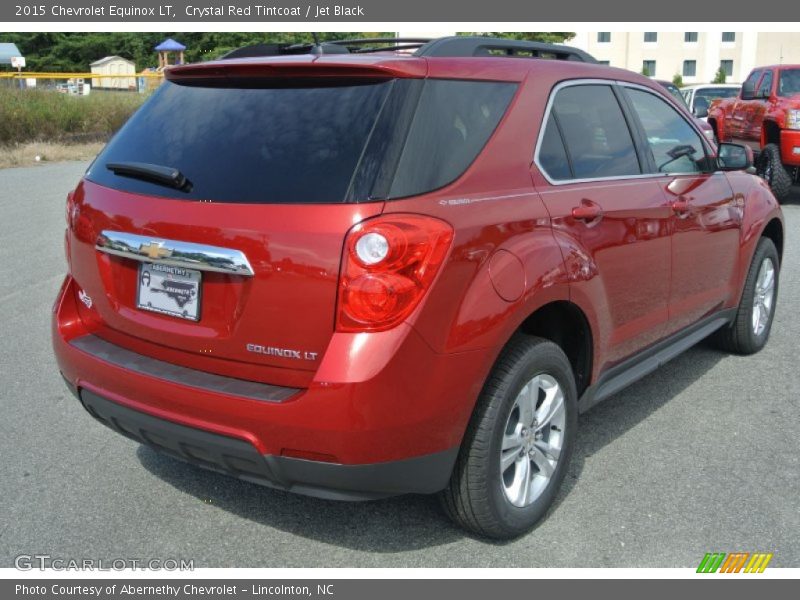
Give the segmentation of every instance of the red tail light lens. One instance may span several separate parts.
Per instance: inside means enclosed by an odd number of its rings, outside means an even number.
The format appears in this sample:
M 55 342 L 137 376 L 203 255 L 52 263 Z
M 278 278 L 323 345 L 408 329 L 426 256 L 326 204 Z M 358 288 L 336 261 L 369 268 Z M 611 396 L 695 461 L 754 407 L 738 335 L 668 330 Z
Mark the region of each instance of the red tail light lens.
M 453 231 L 450 225 L 438 219 L 417 215 L 385 215 L 359 224 L 347 234 L 339 287 L 337 331 L 378 331 L 392 328 L 404 320 L 412 313 L 431 285 L 449 250 L 453 237 Z

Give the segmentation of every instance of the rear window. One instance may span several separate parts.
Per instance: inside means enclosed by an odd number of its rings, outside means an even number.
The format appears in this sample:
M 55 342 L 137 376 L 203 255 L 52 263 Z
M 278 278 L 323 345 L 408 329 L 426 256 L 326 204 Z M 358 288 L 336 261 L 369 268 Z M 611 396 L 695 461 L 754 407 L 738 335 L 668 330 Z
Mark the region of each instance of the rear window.
M 511 83 L 408 79 L 329 84 L 317 82 L 295 87 L 260 87 L 256 86 L 164 83 L 103 150 L 87 174 L 88 180 L 120 190 L 165 197 L 239 203 L 334 203 L 394 198 L 424 193 L 446 185 L 460 176 L 479 154 L 503 116 L 518 85 Z M 131 162 L 178 169 L 190 184 L 178 189 L 110 171 L 105 165 Z
M 696 90 L 695 94 L 696 98 L 699 97 L 706 98 L 709 102 L 715 99 L 722 98 L 730 98 L 738 96 L 739 92 L 739 88 L 704 88 Z
M 343 201 L 355 168 L 391 84 L 385 81 L 371 84 L 319 87 L 246 89 L 229 87 L 201 87 L 165 82 L 156 93 L 129 121 L 100 155 L 87 176 L 91 181 L 125 191 L 186 199 L 249 203 L 334 203 Z M 130 177 L 116 175 L 106 168 L 107 164 L 130 161 L 177 168 L 191 183 L 191 189 L 178 190 Z

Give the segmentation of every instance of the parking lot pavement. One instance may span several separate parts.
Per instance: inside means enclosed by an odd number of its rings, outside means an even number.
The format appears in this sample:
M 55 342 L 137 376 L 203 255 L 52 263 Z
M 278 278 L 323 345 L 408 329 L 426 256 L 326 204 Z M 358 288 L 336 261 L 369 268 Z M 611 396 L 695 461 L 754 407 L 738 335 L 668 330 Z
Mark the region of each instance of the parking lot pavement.
M 86 168 L 85 163 L 64 163 L 0 171 L 0 365 L 0 567 L 12 566 L 16 555 L 42 553 L 61 558 L 192 558 L 197 566 L 230 567 L 403 566 L 426 567 L 696 566 L 706 551 L 766 551 L 775 553 L 771 566 L 800 566 L 800 364 L 798 360 L 800 276 L 800 190 L 785 207 L 787 240 L 776 320 L 768 347 L 755 357 L 731 357 L 701 345 L 665 367 L 581 417 L 579 443 L 564 490 L 549 517 L 535 531 L 513 542 L 497 545 L 466 535 L 443 518 L 433 497 L 405 497 L 353 505 L 305 498 L 208 473 L 147 450 L 95 423 L 64 388 L 49 348 L 49 311 L 63 275 L 64 196 Z

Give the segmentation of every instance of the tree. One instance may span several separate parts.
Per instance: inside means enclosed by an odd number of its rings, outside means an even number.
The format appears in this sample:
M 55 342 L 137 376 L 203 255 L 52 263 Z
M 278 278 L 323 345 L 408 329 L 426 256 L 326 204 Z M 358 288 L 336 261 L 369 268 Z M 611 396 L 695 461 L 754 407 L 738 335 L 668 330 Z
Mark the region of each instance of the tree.
M 727 75 L 725 71 L 721 65 L 717 71 L 712 83 L 725 84 Z
M 672 79 L 672 83 L 678 88 L 683 87 L 683 81 L 682 76 L 680 73 L 676 73 L 673 77 Z
M 275 32 L 271 33 L 231 32 L 51 32 L 42 33 L 30 32 L 16 33 L 0 33 L 0 41 L 15 43 L 26 58 L 28 71 L 67 72 L 87 72 L 91 63 L 106 56 L 117 55 L 135 62 L 138 71 L 158 65 L 154 47 L 169 36 L 187 47 L 185 55 L 187 63 L 214 59 L 235 48 L 258 43 L 312 43 L 312 33 Z M 394 33 L 382 32 L 332 32 L 319 34 L 321 41 L 329 40 L 368 37 L 393 37 Z

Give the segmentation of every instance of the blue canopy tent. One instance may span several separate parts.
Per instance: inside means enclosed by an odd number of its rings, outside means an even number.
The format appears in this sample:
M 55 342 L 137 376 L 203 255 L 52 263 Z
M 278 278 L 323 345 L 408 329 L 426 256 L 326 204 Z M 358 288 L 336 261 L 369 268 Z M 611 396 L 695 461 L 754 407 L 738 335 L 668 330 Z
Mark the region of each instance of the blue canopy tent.
M 22 55 L 16 45 L 12 43 L 0 43 L 0 65 L 11 65 L 11 57 L 21 57 Z
M 184 52 L 187 48 L 178 42 L 171 38 L 168 38 L 153 48 L 158 52 L 159 58 L 159 69 L 163 68 L 169 65 L 169 53 L 174 52 L 179 53 L 175 64 L 182 64 L 184 61 Z

